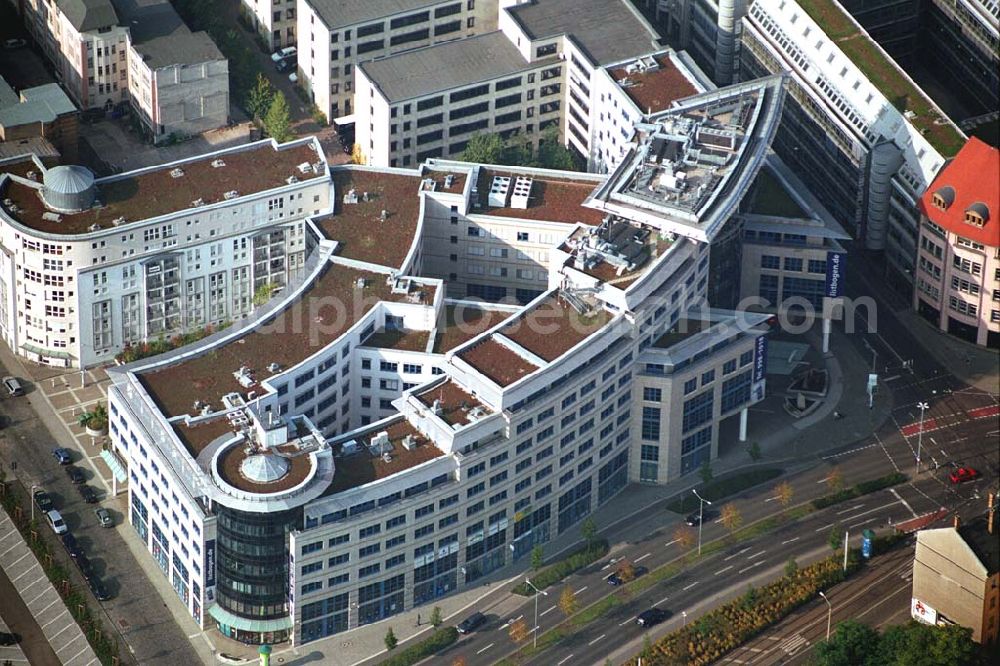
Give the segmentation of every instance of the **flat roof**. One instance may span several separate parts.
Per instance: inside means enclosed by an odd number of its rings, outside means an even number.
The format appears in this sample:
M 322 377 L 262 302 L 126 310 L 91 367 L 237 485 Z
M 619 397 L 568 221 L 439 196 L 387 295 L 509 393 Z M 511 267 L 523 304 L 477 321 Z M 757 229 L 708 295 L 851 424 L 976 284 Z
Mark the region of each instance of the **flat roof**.
M 627 0 L 538 0 L 511 7 L 506 10 L 519 23 L 526 34 L 534 40 L 568 34 L 597 65 L 606 65 L 647 54 L 658 49 L 655 43 L 658 38 Z
M 508 386 L 538 369 L 538 366 L 530 362 L 509 348 L 494 340 L 491 336 L 476 343 L 471 347 L 462 351 L 458 356 L 497 384 L 503 387 Z
M 841 5 L 830 0 L 794 0 L 821 27 L 840 49 L 868 79 L 900 112 L 911 111 L 915 114 L 909 121 L 944 158 L 955 156 L 964 144 L 965 138 L 954 124 L 945 116 L 946 123 L 937 123 L 937 119 L 944 115 L 921 89 L 913 83 L 897 63 L 882 50 L 863 28 L 848 15 Z
M 606 325 L 612 318 L 612 314 L 599 306 L 582 315 L 558 293 L 553 293 L 538 303 L 516 320 L 496 331 L 547 362 L 553 362 L 580 342 Z
M 419 189 L 422 181 L 418 174 L 409 175 L 346 167 L 331 168 L 335 198 L 333 214 L 316 219 L 316 224 L 328 238 L 338 241 L 337 255 L 342 257 L 400 269 L 414 241 L 420 209 Z M 344 203 L 344 199 L 353 188 L 358 203 Z M 384 222 L 381 217 L 383 209 L 388 213 Z M 363 200 L 366 192 L 369 200 Z
M 277 453 L 248 452 L 245 443 L 235 444 L 222 453 L 217 462 L 217 471 L 222 479 L 230 485 L 240 490 L 255 493 L 274 493 L 291 489 L 305 481 L 313 467 L 311 457 L 306 453 L 297 453 L 296 442 L 277 447 L 277 450 L 287 454 L 280 457 L 288 463 L 287 472 L 275 481 L 268 483 L 261 483 L 243 475 L 241 469 L 245 460 L 252 455 L 265 455 L 278 457 Z
M 668 53 L 655 57 L 655 62 L 659 65 L 659 69 L 627 72 L 628 64 L 608 70 L 610 74 L 640 110 L 648 114 L 668 108 L 673 101 L 699 93 L 699 91 L 683 71 L 678 69 Z
M 45 233 L 70 235 L 88 233 L 91 226 L 97 224 L 103 230 L 115 228 L 112 221 L 123 216 L 126 224 L 195 208 L 192 203 L 200 198 L 207 205 L 225 201 L 224 193 L 236 191 L 240 197 L 286 186 L 288 177 L 293 176 L 303 181 L 319 177 L 315 169 L 307 173 L 300 172 L 297 166 L 303 163 L 315 164 L 320 161 L 312 142 L 274 148 L 270 141 L 263 141 L 238 150 L 204 155 L 186 162 L 161 165 L 155 168 L 97 180 L 97 199 L 103 204 L 75 214 L 62 214 L 59 222 L 47 220 L 42 217 L 48 210 L 39 196 L 41 182 L 31 185 L 9 180 L 0 193 L 0 199 L 10 198 L 19 210 L 14 214 L 5 206 L 5 213 L 31 229 Z M 210 165 L 216 159 L 222 159 L 226 166 L 217 168 Z M 184 175 L 174 178 L 170 172 L 180 167 Z
M 305 0 L 321 18 L 328 28 L 346 27 L 359 23 L 376 20 L 393 15 L 442 4 L 443 0 Z
M 476 409 L 482 416 L 493 412 L 482 402 L 455 382 L 450 379 L 416 396 L 420 402 L 429 407 L 433 407 L 435 401 L 440 401 L 441 412 L 438 416 L 451 425 L 457 425 L 474 422 L 474 420 L 469 418 L 469 413 Z
M 512 313 L 485 307 L 473 307 L 464 305 L 446 305 L 442 311 L 442 319 L 438 323 L 434 342 L 433 353 L 445 353 L 461 345 L 489 329 L 504 319 L 511 317 Z
M 377 348 L 392 349 L 403 351 L 425 352 L 430 335 L 430 331 L 410 330 L 382 330 L 374 333 L 361 342 L 361 346 Z
M 535 176 L 529 173 L 482 168 L 479 175 L 478 190 L 480 209 L 471 211 L 483 214 L 548 222 L 559 222 L 573 224 L 579 222 L 590 225 L 599 225 L 604 217 L 605 213 L 582 205 L 597 185 L 595 181 L 582 179 L 578 181 Z M 513 179 L 519 175 L 531 177 L 533 181 L 527 209 L 514 208 L 510 206 L 500 207 L 490 207 L 487 202 L 492 181 L 495 176 L 507 176 Z
M 656 229 L 632 223 L 620 218 L 612 217 L 607 225 L 603 224 L 597 228 L 577 228 L 561 247 L 573 256 L 564 264 L 616 287 L 624 289 L 639 276 L 675 243 Z M 599 253 L 591 244 L 594 236 L 602 242 L 598 244 L 602 249 Z M 608 260 L 613 255 L 617 265 Z
M 39 122 L 46 123 L 55 121 L 60 115 L 77 113 L 77 109 L 69 98 L 58 84 L 52 83 L 22 90 L 20 96 L 15 95 L 12 101 L 3 89 L 6 84 L 0 77 L 0 125 L 10 127 Z
M 358 65 L 382 93 L 390 104 L 493 80 L 505 78 L 526 70 L 536 69 L 552 62 L 559 62 L 557 57 L 547 58 L 542 62 L 528 62 L 502 32 L 498 31 L 410 50 L 394 55 Z
M 228 419 L 220 414 L 219 418 L 189 426 L 183 423 L 173 423 L 172 425 L 176 434 L 192 457 L 196 458 L 208 445 L 218 438 L 228 434 L 235 436 L 233 428 Z
M 222 396 L 232 392 L 242 395 L 254 388 L 241 385 L 233 374 L 243 367 L 250 369 L 258 382 L 270 376 L 266 369 L 269 364 L 277 363 L 283 370 L 292 367 L 338 338 L 380 301 L 406 300 L 409 294 L 393 294 L 384 274 L 357 270 L 344 266 L 330 264 L 319 278 L 294 302 L 272 317 L 269 322 L 225 344 L 217 345 L 197 356 L 176 364 L 139 373 L 138 377 L 166 417 L 198 413 L 194 406 L 195 402 L 208 403 L 215 411 L 222 408 Z M 433 287 L 422 286 L 431 293 L 424 299 L 425 304 L 433 302 Z M 360 290 L 355 283 L 360 278 L 366 279 L 366 286 Z
M 717 322 L 709 320 L 681 318 L 671 328 L 655 341 L 653 346 L 659 348 L 667 348 L 679 343 L 710 328 Z
M 418 431 L 403 417 L 389 425 L 377 425 L 358 436 L 359 452 L 348 456 L 339 456 L 334 459 L 335 472 L 332 483 L 323 495 L 327 496 L 367 484 L 388 477 L 444 455 L 444 452 Z M 391 459 L 388 463 L 379 455 L 373 455 L 368 446 L 371 438 L 378 432 L 383 431 L 387 432 L 392 446 Z M 414 449 L 408 450 L 402 445 L 403 439 L 408 436 L 415 438 L 417 444 Z

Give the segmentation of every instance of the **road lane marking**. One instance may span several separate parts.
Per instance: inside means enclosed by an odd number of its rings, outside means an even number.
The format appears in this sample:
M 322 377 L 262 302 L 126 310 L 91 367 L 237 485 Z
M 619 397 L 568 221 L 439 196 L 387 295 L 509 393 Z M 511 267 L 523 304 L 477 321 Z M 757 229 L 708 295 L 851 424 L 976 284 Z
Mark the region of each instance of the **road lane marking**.
M 665 597 L 657 602 L 656 602 L 655 606 L 659 606 L 667 601 L 668 601 L 669 597 Z
M 747 557 L 748 560 L 752 560 L 766 553 L 766 549 Z
M 481 654 L 487 650 L 494 646 L 494 643 L 490 643 L 490 644 L 486 646 L 478 651 L 477 650 L 477 654 Z
M 909 510 L 914 518 L 918 517 L 918 515 L 913 509 L 910 504 L 899 495 L 895 488 L 890 488 L 890 492 Z
M 756 567 L 764 563 L 766 561 L 764 560 L 759 560 L 753 564 L 738 571 L 738 574 L 742 574 L 747 571 Z
M 588 589 L 588 587 L 586 586 L 584 586 L 579 589 L 575 591 L 575 594 L 579 594 Z
M 845 513 L 849 513 L 856 510 L 864 507 L 863 503 L 854 506 L 850 508 L 842 510 L 837 512 L 837 515 L 841 515 Z
M 775 496 L 774 497 L 770 497 L 765 499 L 764 502 L 767 503 L 779 499 L 779 497 Z
M 635 563 L 637 563 L 650 556 L 651 554 L 652 553 L 647 553 L 635 559 Z
M 635 620 L 637 616 L 633 616 L 621 622 L 620 622 L 618 626 L 623 626 Z
M 601 634 L 601 635 L 593 640 L 589 643 L 588 642 L 588 646 L 592 646 L 596 643 L 605 638 L 606 634 Z
M 540 616 L 543 616 L 553 610 L 555 610 L 556 606 L 553 606 L 549 608 L 541 613 L 540 612 Z
M 783 541 L 781 545 L 786 545 L 793 542 L 797 541 L 800 537 L 797 537 L 799 536 Z
M 832 523 L 816 529 L 814 532 L 820 532 L 832 528 L 834 524 Z
M 686 591 L 692 588 L 698 584 L 698 581 L 694 581 L 687 586 L 682 589 Z
M 730 565 L 716 572 L 712 575 L 716 576 L 720 575 L 725 572 L 732 569 L 734 565 Z
M 679 539 L 674 539 L 671 541 L 666 543 L 665 546 L 668 547 L 679 541 Z
M 570 660 L 573 656 L 573 654 L 571 654 L 565 658 L 557 663 L 557 666 L 561 666 L 564 663 Z
M 863 525 L 865 525 L 874 521 L 877 520 L 877 517 L 873 517 L 861 522 L 850 525 L 847 529 L 852 530 Z
M 724 558 L 724 561 L 728 561 L 750 550 L 750 546 L 745 548 Z

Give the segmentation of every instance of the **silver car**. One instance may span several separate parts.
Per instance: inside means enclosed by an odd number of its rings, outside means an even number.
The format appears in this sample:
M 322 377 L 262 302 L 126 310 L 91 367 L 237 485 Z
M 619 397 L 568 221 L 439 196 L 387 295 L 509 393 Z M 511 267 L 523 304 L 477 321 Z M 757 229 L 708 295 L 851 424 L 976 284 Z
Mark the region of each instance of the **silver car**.
M 113 520 L 107 509 L 103 508 L 96 508 L 94 512 L 101 526 L 108 528 L 115 526 Z

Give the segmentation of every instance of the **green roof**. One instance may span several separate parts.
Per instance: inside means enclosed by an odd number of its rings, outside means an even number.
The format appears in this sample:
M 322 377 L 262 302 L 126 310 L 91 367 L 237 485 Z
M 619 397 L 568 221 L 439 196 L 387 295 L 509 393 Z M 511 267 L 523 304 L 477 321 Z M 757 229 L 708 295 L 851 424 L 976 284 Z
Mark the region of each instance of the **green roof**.
M 958 129 L 907 76 L 895 61 L 891 59 L 847 13 L 842 6 L 832 0 L 795 0 L 803 9 L 826 33 L 869 80 L 901 112 L 912 111 L 916 116 L 908 120 L 944 158 L 954 157 L 967 140 Z
M 749 210 L 752 214 L 788 218 L 804 218 L 808 215 L 796 202 L 777 178 L 767 168 L 763 168 L 758 172 L 752 196 L 752 202 Z

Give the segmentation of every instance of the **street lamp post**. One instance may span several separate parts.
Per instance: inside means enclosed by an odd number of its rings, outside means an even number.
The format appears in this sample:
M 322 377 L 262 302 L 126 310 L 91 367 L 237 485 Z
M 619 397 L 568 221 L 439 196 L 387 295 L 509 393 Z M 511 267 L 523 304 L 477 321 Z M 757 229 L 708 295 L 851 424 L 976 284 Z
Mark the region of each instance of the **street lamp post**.
M 828 615 L 826 633 L 826 640 L 829 641 L 830 637 L 831 630 L 832 610 L 832 605 L 831 603 L 823 591 L 820 591 L 819 594 L 821 596 L 828 606 Z
M 31 484 L 30 493 L 31 517 L 31 521 L 34 522 L 35 518 L 35 508 L 34 493 L 36 488 L 41 488 L 36 484 Z
M 537 649 L 538 621 L 538 598 L 539 594 L 547 596 L 547 593 L 539 589 L 526 577 L 524 582 L 528 585 L 535 591 L 534 617 L 533 634 L 533 647 Z
M 699 500 L 699 522 L 698 545 L 698 554 L 700 558 L 702 547 L 702 537 L 703 515 L 703 508 L 705 504 L 713 504 L 699 495 L 696 489 L 692 489 L 692 491 Z
M 925 410 L 929 408 L 929 405 L 925 402 L 922 401 L 917 403 L 917 406 L 920 410 L 920 417 L 918 435 L 918 446 L 916 458 L 916 474 L 919 474 L 919 468 L 921 457 L 922 438 L 923 432 Z

